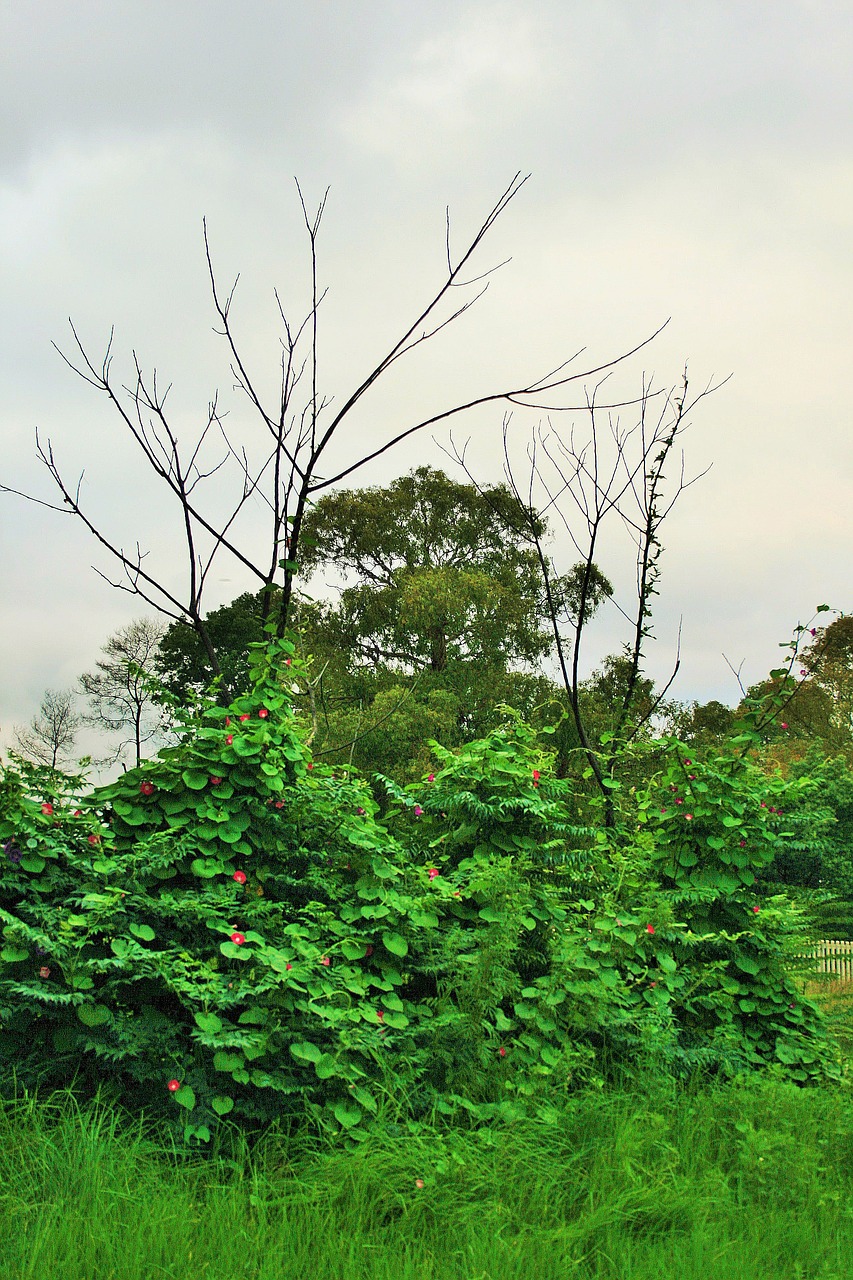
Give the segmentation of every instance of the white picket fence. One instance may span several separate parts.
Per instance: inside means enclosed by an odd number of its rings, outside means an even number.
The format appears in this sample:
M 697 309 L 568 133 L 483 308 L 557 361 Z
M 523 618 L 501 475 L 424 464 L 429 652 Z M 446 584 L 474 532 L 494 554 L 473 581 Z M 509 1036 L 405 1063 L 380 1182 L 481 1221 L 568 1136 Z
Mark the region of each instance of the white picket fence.
M 853 983 L 853 941 L 837 940 L 820 940 L 802 957 L 811 962 L 818 973 L 827 976 L 831 985 Z

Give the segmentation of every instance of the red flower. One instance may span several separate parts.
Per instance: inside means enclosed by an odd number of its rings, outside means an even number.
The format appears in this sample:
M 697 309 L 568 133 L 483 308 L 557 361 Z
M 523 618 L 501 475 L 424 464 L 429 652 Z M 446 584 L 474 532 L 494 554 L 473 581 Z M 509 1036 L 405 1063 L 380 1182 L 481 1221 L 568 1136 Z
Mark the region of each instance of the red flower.
M 230 746 L 233 742 L 233 735 L 228 734 L 225 739 L 225 744 Z
M 683 798 L 677 796 L 676 801 L 675 800 L 676 805 L 682 805 L 683 803 Z
M 433 782 L 436 776 L 432 773 L 428 775 L 427 780 L 429 782 Z
M 42 966 L 39 970 L 39 976 L 44 979 L 49 978 L 51 972 L 50 968 L 46 966 Z
M 274 807 L 280 809 L 284 807 L 285 802 L 282 800 L 278 800 L 274 802 Z
M 372 945 L 368 944 L 366 947 L 365 955 L 368 956 L 372 955 L 374 949 Z
M 688 812 L 689 813 L 685 813 L 685 820 L 692 820 L 693 818 L 693 814 Z
M 649 984 L 650 989 L 656 988 L 657 984 L 657 981 L 654 981 Z
M 757 906 L 753 906 L 752 911 L 754 914 L 758 914 L 760 910 L 760 908 L 756 905 Z
M 230 727 L 231 721 L 230 717 L 226 716 L 225 721 L 225 725 Z
M 505 1057 L 507 1052 L 505 1047 L 501 1046 L 498 1051 L 500 1057 Z
M 377 1012 L 377 1020 L 382 1021 L 385 1015 L 383 1010 L 379 1009 Z
M 48 802 L 44 802 L 41 806 L 41 810 L 43 814 L 50 816 L 54 813 L 53 805 Z
M 244 935 L 239 932 L 234 932 L 230 935 L 230 939 L 235 945 L 239 946 L 244 944 L 246 940 Z
M 667 809 L 663 806 L 660 810 L 660 813 L 663 815 L 667 813 Z
M 418 1190 L 423 1189 L 425 1184 L 423 1179 L 419 1178 L 415 1180 L 415 1185 Z
M 88 837 L 88 841 L 90 845 L 95 846 L 99 844 L 101 839 L 100 835 L 94 834 L 90 834 Z
M 270 712 L 265 708 L 261 708 L 258 712 L 259 718 L 268 718 Z
M 286 967 L 286 970 L 291 970 L 292 968 L 292 964 L 288 962 L 285 967 Z
M 239 716 L 240 723 L 250 719 L 250 715 L 248 713 L 244 713 Z
M 241 870 L 238 870 L 233 873 L 232 879 L 242 885 L 246 883 L 247 878 L 246 873 Z
M 82 816 L 82 811 L 78 809 L 74 811 L 73 815 L 75 818 L 78 817 Z
M 788 723 L 786 722 L 781 722 L 780 726 L 783 730 L 788 728 Z
M 739 847 L 743 848 L 744 847 L 746 846 L 746 841 L 742 839 L 742 840 L 739 841 Z
M 173 1079 L 168 1082 L 167 1087 L 168 1091 L 175 1093 L 180 1089 L 181 1085 L 180 1081 L 176 1079 Z
M 535 769 L 532 772 L 533 780 L 538 781 L 540 777 L 540 771 Z
M 692 760 L 690 759 L 685 759 L 683 763 L 684 765 L 688 767 L 692 764 Z
M 655 932 L 655 927 L 651 924 L 647 924 L 646 928 L 646 932 L 652 936 Z
M 320 964 L 325 966 L 329 966 L 331 962 L 329 956 L 323 956 L 320 960 Z
M 290 657 L 285 660 L 285 666 L 290 666 L 292 661 Z
M 365 811 L 363 807 L 358 807 L 356 811 L 359 816 L 363 816 L 365 813 Z
M 439 876 L 440 872 L 437 868 L 429 868 L 428 871 L 428 877 L 430 881 L 434 879 Z
M 312 770 L 314 766 L 313 767 L 313 763 L 309 762 L 310 763 L 307 763 L 306 767 L 308 770 Z
M 143 781 L 140 785 L 139 790 L 141 794 L 147 797 L 152 795 L 155 789 L 153 784 L 149 781 Z

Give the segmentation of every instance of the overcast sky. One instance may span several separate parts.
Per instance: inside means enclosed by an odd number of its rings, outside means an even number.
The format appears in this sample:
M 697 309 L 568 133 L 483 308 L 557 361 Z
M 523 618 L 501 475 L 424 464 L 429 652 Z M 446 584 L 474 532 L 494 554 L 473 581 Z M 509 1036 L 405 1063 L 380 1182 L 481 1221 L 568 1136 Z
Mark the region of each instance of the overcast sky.
M 849 386 L 853 332 L 853 9 L 848 0 L 649 0 L 496 0 L 244 1 L 5 0 L 0 9 L 0 482 L 56 500 L 34 453 L 34 431 L 51 442 L 103 531 L 128 547 L 138 539 L 152 569 L 179 587 L 183 572 L 172 512 L 106 402 L 65 367 L 51 341 L 69 351 L 69 315 L 94 357 L 101 358 L 113 324 L 116 380 L 129 380 L 131 350 L 172 389 L 170 402 L 181 437 L 189 440 L 216 389 L 238 437 L 258 431 L 235 391 L 210 303 L 201 229 L 206 216 L 215 266 L 226 286 L 241 273 L 232 317 L 259 384 L 275 392 L 279 355 L 274 286 L 295 319 L 307 305 L 307 254 L 294 176 L 313 207 L 331 187 L 319 244 L 321 283 L 320 384 L 339 403 L 413 319 L 442 278 L 446 205 L 455 246 L 461 246 L 518 170 L 532 175 L 482 248 L 481 270 L 511 255 L 476 308 L 380 386 L 334 454 L 339 467 L 429 411 L 538 376 L 580 349 L 591 367 L 632 347 L 670 318 L 664 333 L 618 373 L 619 394 L 638 394 L 644 378 L 675 386 L 687 361 L 692 390 L 732 373 L 731 381 L 696 408 L 685 444 L 688 474 L 712 470 L 683 496 L 664 530 L 663 578 L 649 673 L 665 678 L 683 618 L 678 697 L 735 701 L 737 690 L 723 653 L 753 682 L 777 662 L 778 644 L 822 602 L 850 612 L 853 454 Z M 110 632 L 149 609 L 98 578 L 114 566 L 73 518 L 0 494 L 0 741 L 34 713 L 45 687 L 65 688 L 93 664 Z M 381 484 L 419 464 L 450 467 L 446 429 L 414 437 L 350 479 L 353 484 Z M 500 405 L 453 427 L 482 480 L 500 480 Z M 211 609 L 253 585 L 223 558 L 207 599 Z M 612 609 L 589 638 L 588 668 L 620 643 L 619 615 Z M 625 592 L 631 587 L 630 551 L 613 543 L 605 569 Z M 519 412 L 510 427 L 518 459 L 541 414 Z M 571 548 L 558 536 L 553 548 L 568 569 Z M 553 424 L 583 430 L 583 414 Z

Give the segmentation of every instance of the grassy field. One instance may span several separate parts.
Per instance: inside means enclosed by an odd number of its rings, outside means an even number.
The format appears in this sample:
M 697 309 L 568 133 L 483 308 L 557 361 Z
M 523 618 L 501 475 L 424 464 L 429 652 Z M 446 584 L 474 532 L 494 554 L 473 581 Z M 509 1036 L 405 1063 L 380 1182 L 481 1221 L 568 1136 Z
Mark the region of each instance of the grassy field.
M 123 1125 L 109 1107 L 79 1109 L 67 1095 L 45 1102 L 6 1103 L 0 1116 L 4 1176 L 0 1182 L 0 1264 L 4 1278 L 20 1280 L 323 1280 L 605 1280 L 848 1280 L 853 1274 L 853 1096 L 846 1089 L 804 1090 L 766 1079 L 726 1088 L 582 1095 L 568 1101 L 558 1118 L 476 1133 L 379 1133 L 353 1152 L 336 1152 L 271 1136 L 250 1152 L 237 1141 L 229 1155 L 183 1158 L 139 1126 Z

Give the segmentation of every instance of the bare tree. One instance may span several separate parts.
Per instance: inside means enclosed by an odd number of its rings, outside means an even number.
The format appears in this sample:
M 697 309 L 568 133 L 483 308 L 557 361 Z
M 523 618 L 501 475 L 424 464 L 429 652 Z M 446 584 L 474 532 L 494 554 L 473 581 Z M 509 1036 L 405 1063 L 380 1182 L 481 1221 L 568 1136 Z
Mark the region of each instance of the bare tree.
M 661 527 L 683 492 L 706 472 L 687 480 L 681 439 L 687 427 L 687 415 L 699 401 L 718 387 L 709 385 L 690 402 L 686 372 L 679 388 L 657 392 L 644 378 L 637 419 L 628 427 L 596 400 L 600 384 L 588 395 L 586 409 L 587 431 L 562 436 L 550 422 L 534 431 L 527 448 L 526 481 L 520 482 L 511 459 L 508 416 L 504 421 L 505 474 L 517 501 L 518 536 L 528 541 L 537 553 L 560 674 L 577 734 L 591 771 L 604 796 L 606 822 L 614 822 L 612 796 L 619 753 L 651 719 L 671 686 L 681 662 L 678 650 L 670 677 L 651 705 L 638 714 L 635 705 L 647 643 L 652 634 L 652 607 L 660 579 Z M 593 613 L 605 597 L 620 612 L 626 624 L 621 692 L 612 708 L 611 727 L 605 742 L 593 741 L 583 712 L 581 658 L 587 626 Z M 604 550 L 605 527 L 615 522 L 627 536 L 636 564 L 634 603 L 622 605 L 596 562 Z M 562 575 L 543 543 L 542 521 L 552 514 L 560 520 L 579 560 Z M 465 462 L 465 450 L 452 445 L 451 455 L 474 480 Z M 676 478 L 667 489 L 666 468 L 674 464 Z
M 153 699 L 150 682 L 154 674 L 154 660 L 166 627 L 156 619 L 141 617 L 116 632 L 102 648 L 104 657 L 96 663 L 96 671 L 81 675 L 79 683 L 89 701 L 90 712 L 82 718 L 87 723 L 101 728 L 114 735 L 122 735 L 113 753 L 99 764 L 115 764 L 130 749 L 136 768 L 141 763 L 143 746 L 162 735 L 166 726 L 165 714 Z
M 317 244 L 327 196 L 311 214 L 297 185 L 311 265 L 311 302 L 301 323 L 291 323 L 276 290 L 274 294 L 281 325 L 280 385 L 274 404 L 266 402 L 239 346 L 231 317 L 235 286 L 223 293 L 216 280 L 206 225 L 204 237 L 213 303 L 228 352 L 232 378 L 247 400 L 259 429 L 260 447 L 252 434 L 241 440 L 225 422 L 225 412 L 214 395 L 193 440 L 185 447 L 166 411 L 167 392 L 155 370 L 146 373 L 134 352 L 132 380 L 125 387 L 113 376 L 112 335 L 102 360 L 90 356 L 72 323 L 75 356 L 60 355 L 81 378 L 106 397 L 150 468 L 171 494 L 180 523 L 186 569 L 184 589 L 172 587 L 172 577 L 149 568 L 141 541 L 130 551 L 98 527 L 81 500 L 81 480 L 65 481 L 51 440 L 37 440 L 37 453 L 62 497 L 59 505 L 24 493 L 20 495 L 80 520 L 120 567 L 111 585 L 140 597 L 167 617 L 188 619 L 198 633 L 215 673 L 220 669 L 202 614 L 202 595 L 215 560 L 226 554 L 264 590 L 265 614 L 279 636 L 287 629 L 304 515 L 316 496 L 419 432 L 485 404 L 519 405 L 556 413 L 578 408 L 572 393 L 652 340 L 599 366 L 570 372 L 579 351 L 548 373 L 453 404 L 390 433 L 381 445 L 339 464 L 328 456 L 355 408 L 392 366 L 458 320 L 483 295 L 497 266 L 480 270 L 471 263 L 490 230 L 528 180 L 517 173 L 457 257 L 452 254 L 449 211 L 446 218 L 446 271 L 434 293 L 394 344 L 334 411 L 318 385 L 320 307 L 325 295 L 319 282 Z M 249 545 L 239 534 L 240 517 L 251 498 L 261 500 L 268 518 L 268 535 L 263 546 Z M 203 500 L 203 483 L 219 471 L 232 476 L 232 499 L 212 511 Z
M 46 690 L 37 713 L 27 727 L 15 726 L 13 735 L 20 754 L 36 763 L 57 769 L 68 763 L 72 755 L 81 718 L 74 710 L 74 690 Z

